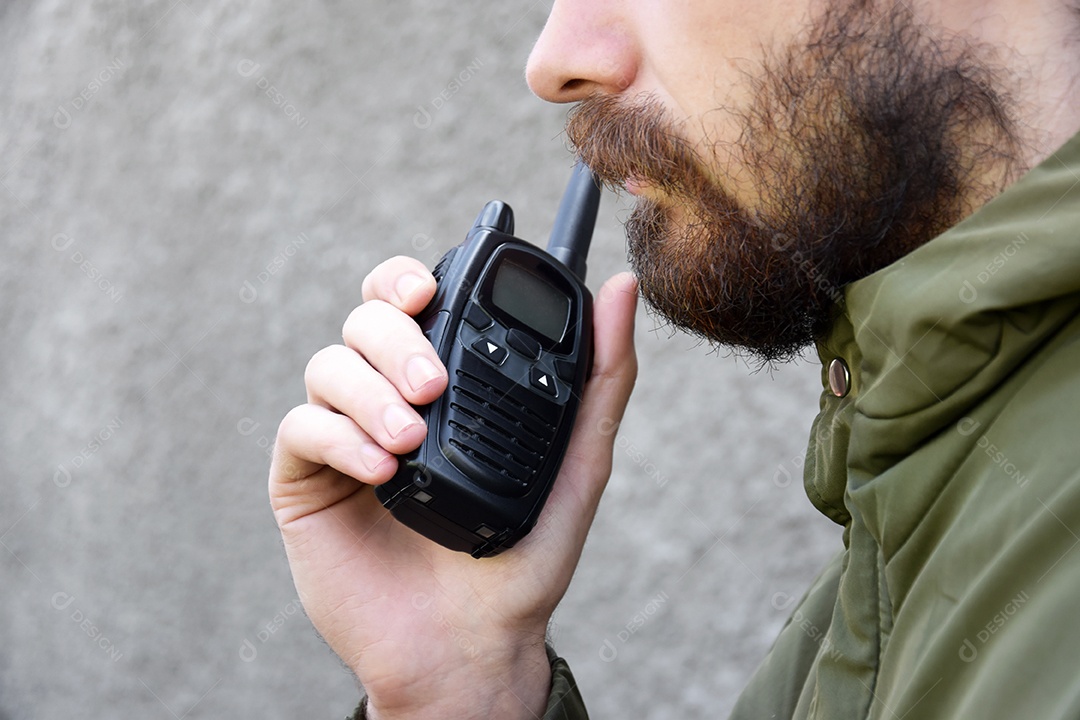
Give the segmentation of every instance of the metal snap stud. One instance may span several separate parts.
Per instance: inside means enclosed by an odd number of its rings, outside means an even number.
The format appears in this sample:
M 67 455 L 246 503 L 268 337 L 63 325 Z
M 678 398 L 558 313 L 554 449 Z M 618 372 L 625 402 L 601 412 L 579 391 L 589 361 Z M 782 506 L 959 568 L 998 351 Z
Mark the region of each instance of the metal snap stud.
M 834 358 L 830 363 L 828 370 L 828 378 L 831 391 L 836 397 L 841 398 L 845 397 L 849 393 L 851 386 L 851 377 L 849 369 L 845 361 L 841 358 Z

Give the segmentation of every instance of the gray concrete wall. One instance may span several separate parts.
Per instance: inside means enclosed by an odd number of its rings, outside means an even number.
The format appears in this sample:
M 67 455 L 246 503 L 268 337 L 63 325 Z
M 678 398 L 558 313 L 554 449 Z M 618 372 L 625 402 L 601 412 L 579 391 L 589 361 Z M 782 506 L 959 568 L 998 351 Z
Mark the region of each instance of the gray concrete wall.
M 369 268 L 391 254 L 415 253 L 429 262 L 458 241 L 484 200 L 499 197 L 514 205 L 522 237 L 544 239 L 571 160 L 560 135 L 565 111 L 533 99 L 521 79 L 524 62 L 551 2 L 270 2 L 10 0 L 0 7 L 0 262 L 3 492 L 0 515 L 0 718 L 340 717 L 355 703 L 357 688 L 300 613 L 266 497 L 267 445 L 285 411 L 303 401 L 302 369 L 314 351 L 335 341 Z M 642 312 L 639 324 L 641 375 L 616 454 L 616 470 L 576 578 L 552 628 L 560 651 L 568 657 L 595 717 L 722 717 L 785 618 L 771 600 L 776 593 L 798 594 L 839 542 L 839 532 L 812 510 L 798 482 L 800 459 L 820 386 L 813 363 L 760 374 L 667 332 Z M 620 220 L 628 206 L 607 196 L 591 260 L 592 287 L 625 264 Z

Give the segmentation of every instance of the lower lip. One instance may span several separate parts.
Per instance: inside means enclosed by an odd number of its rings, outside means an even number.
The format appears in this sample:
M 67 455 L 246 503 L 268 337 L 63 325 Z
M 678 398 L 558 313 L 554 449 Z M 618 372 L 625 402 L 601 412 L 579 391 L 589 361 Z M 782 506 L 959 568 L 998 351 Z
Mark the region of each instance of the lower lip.
M 626 191 L 631 195 L 636 196 L 640 196 L 644 190 L 645 186 L 643 182 L 633 179 L 627 179 L 624 184 Z

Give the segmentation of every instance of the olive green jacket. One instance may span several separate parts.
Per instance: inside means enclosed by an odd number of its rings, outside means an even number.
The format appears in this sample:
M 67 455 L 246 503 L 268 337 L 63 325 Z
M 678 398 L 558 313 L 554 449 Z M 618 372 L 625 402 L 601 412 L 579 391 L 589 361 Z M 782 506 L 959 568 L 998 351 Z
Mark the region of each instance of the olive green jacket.
M 910 720 L 986 718 L 1080 718 L 1080 200 L 1080 135 L 967 220 L 890 266 L 846 287 L 843 315 L 819 347 L 824 391 L 809 442 L 805 484 L 811 503 L 844 528 L 844 548 L 812 584 L 734 708 L 733 719 Z M 579 720 L 588 717 L 565 662 L 557 661 L 547 720 Z M 839 357 L 850 370 L 850 391 L 841 399 L 829 388 L 828 367 Z

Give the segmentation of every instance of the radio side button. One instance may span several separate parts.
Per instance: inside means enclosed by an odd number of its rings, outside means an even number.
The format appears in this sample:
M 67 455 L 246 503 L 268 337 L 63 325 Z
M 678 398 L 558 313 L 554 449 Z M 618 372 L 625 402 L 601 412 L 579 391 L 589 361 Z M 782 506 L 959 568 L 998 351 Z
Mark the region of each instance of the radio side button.
M 427 319 L 422 323 L 421 328 L 422 332 L 434 348 L 437 353 L 441 353 L 441 348 L 442 342 L 445 336 L 450 315 L 449 311 L 444 310 L 437 313 Z
M 437 283 L 441 282 L 444 276 L 460 246 L 456 246 L 450 249 L 437 263 L 432 273 L 435 278 Z

